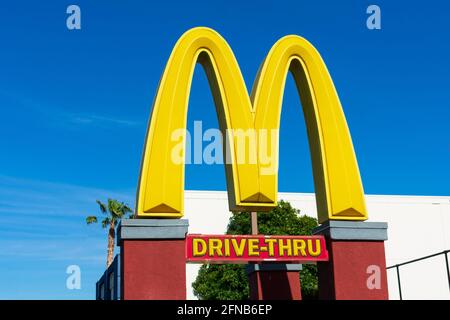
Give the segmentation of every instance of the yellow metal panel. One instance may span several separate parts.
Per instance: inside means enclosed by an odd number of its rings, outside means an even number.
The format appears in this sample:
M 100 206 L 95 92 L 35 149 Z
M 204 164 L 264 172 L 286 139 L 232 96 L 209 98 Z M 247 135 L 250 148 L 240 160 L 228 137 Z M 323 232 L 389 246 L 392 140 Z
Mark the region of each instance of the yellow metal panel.
M 171 158 L 173 147 L 179 142 L 171 140 L 171 134 L 178 129 L 186 129 L 186 123 L 191 82 L 195 63 L 200 62 L 205 70 L 209 80 L 216 105 L 222 130 L 229 128 L 245 130 L 253 129 L 253 121 L 252 108 L 246 87 L 236 60 L 230 48 L 224 39 L 216 32 L 207 28 L 196 28 L 188 31 L 180 38 L 174 48 L 164 71 L 154 103 L 147 136 L 141 171 L 137 201 L 137 217 L 172 217 L 177 218 L 183 216 L 184 164 L 176 164 Z M 227 165 L 227 180 L 229 184 L 230 195 L 230 204 L 233 209 L 239 209 L 241 203 L 249 199 L 253 199 L 259 191 L 258 165 L 246 163 L 236 164 L 235 145 L 230 145 L 233 166 Z
M 278 147 L 270 154 L 275 161 L 275 170 L 270 171 L 257 157 L 263 145 L 257 132 L 263 130 L 279 130 L 282 101 L 287 73 L 291 69 L 302 100 L 310 145 L 320 223 L 330 219 L 363 220 L 367 219 L 362 185 L 350 135 L 337 94 L 330 76 L 319 54 L 311 44 L 304 39 L 296 36 L 285 36 L 273 46 L 266 58 L 254 85 L 251 102 L 235 57 L 225 40 L 216 32 L 207 28 L 194 28 L 185 33 L 178 41 L 173 50 L 164 72 L 155 100 L 148 130 L 142 164 L 137 201 L 137 217 L 169 217 L 178 218 L 183 215 L 184 163 L 178 164 L 171 160 L 172 149 L 180 142 L 170 139 L 174 130 L 186 128 L 188 101 L 195 62 L 201 63 L 207 74 L 215 102 L 221 128 L 224 133 L 226 129 L 249 131 L 258 142 L 256 148 L 239 149 L 235 139 L 230 139 L 232 165 L 226 165 L 230 210 L 241 210 L 246 211 L 267 210 L 277 204 Z M 256 163 L 240 163 L 236 161 L 243 153 L 248 157 L 255 157 Z M 278 131 L 273 142 L 278 145 Z
M 278 41 L 272 48 L 266 58 L 252 92 L 253 102 L 256 111 L 255 124 L 255 129 L 279 129 L 284 88 L 288 69 L 293 74 L 301 99 L 307 128 L 314 176 L 319 222 L 323 222 L 329 219 L 344 220 L 367 220 L 367 215 L 363 189 L 351 138 L 339 99 L 331 78 L 325 64 L 316 49 L 306 40 L 297 36 L 286 36 Z M 277 196 L 277 173 L 265 175 L 260 169 L 260 193 L 271 199 Z M 272 156 L 278 160 L 278 151 Z

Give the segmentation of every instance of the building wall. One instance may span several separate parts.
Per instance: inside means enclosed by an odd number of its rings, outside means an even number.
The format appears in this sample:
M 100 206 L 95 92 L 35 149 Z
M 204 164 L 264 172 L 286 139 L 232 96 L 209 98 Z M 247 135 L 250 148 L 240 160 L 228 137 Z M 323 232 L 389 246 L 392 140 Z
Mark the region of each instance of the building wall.
M 415 196 L 377 195 L 367 195 L 366 199 L 369 215 L 369 221 L 388 222 L 388 240 L 386 244 L 386 257 L 388 266 L 442 251 L 450 248 L 450 197 Z M 403 299 L 450 299 L 445 259 L 443 255 L 423 261 L 400 267 L 400 271 Z M 185 218 L 189 219 L 189 233 L 218 234 L 223 234 L 226 230 L 229 218 L 227 194 L 225 191 L 185 191 Z M 303 214 L 316 218 L 315 194 L 293 193 L 279 193 L 279 200 L 283 199 L 288 201 Z M 191 284 L 195 280 L 200 265 L 194 264 L 187 264 L 187 293 L 188 299 L 195 299 Z M 396 268 L 388 270 L 388 282 L 390 299 L 399 299 Z

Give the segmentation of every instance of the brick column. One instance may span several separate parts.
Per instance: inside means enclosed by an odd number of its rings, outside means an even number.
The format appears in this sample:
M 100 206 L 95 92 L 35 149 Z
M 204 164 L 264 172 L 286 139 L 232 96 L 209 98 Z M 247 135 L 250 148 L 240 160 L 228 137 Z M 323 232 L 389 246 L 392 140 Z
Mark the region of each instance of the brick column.
M 156 300 L 166 299 L 171 300 L 181 300 L 186 299 L 186 272 L 185 249 L 185 239 L 188 228 L 188 220 L 182 219 L 122 219 L 121 223 L 118 228 L 118 236 L 117 241 L 121 251 L 121 298 L 125 300 L 145 300 L 149 299 Z
M 299 272 L 302 268 L 301 264 L 269 263 L 263 263 L 261 264 L 248 264 L 246 267 L 246 272 L 249 278 L 250 296 L 251 300 L 302 300 Z
M 387 223 L 373 222 L 328 221 L 315 229 L 313 234 L 320 234 L 326 236 L 327 247 L 329 254 L 329 262 L 318 262 L 319 286 L 319 299 L 354 300 L 388 300 L 388 292 L 384 242 L 387 238 Z

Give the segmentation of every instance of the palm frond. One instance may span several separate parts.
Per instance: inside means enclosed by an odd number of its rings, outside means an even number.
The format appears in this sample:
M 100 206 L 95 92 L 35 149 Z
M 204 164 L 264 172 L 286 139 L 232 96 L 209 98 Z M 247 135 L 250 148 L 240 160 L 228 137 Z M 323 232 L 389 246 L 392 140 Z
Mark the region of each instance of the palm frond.
M 122 202 L 123 208 L 123 212 L 124 214 L 131 213 L 132 216 L 134 213 L 132 208 L 131 208 L 127 205 L 123 203 Z
M 102 228 L 105 228 L 109 226 L 111 222 L 111 219 L 108 217 L 107 217 L 103 219 L 102 222 Z
M 118 217 L 118 212 L 119 202 L 116 200 L 108 198 L 108 210 L 111 216 L 116 217 Z
M 96 200 L 96 202 L 99 206 L 102 213 L 106 213 L 107 212 L 107 208 L 106 205 L 99 200 Z
M 129 212 L 131 217 L 133 215 L 133 211 L 129 206 L 122 202 L 120 208 L 120 217 L 122 218 L 128 214 Z
M 122 202 L 112 199 L 108 199 L 108 209 L 112 217 L 116 219 L 120 219 L 124 217 L 128 213 L 132 213 L 133 211 L 129 206 Z
M 98 221 L 96 216 L 90 216 L 86 217 L 86 223 L 89 224 L 97 223 L 97 221 Z

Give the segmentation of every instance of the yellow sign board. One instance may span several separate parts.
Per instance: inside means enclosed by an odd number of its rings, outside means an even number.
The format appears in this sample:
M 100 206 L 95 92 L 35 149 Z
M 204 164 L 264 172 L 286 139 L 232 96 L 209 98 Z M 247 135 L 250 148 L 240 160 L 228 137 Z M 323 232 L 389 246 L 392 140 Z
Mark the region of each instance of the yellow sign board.
M 326 66 L 317 50 L 306 39 L 293 35 L 285 36 L 275 43 L 264 60 L 249 96 L 238 64 L 229 45 L 217 32 L 209 28 L 199 27 L 190 30 L 183 34 L 176 44 L 164 70 L 153 106 L 146 139 L 138 188 L 136 213 L 137 217 L 162 218 L 179 218 L 183 216 L 184 187 L 184 163 L 176 163 L 171 158 L 172 150 L 179 142 L 173 140 L 172 133 L 180 129 L 186 129 L 189 96 L 195 64 L 200 63 L 206 72 L 213 95 L 221 129 L 229 139 L 230 162 L 226 166 L 230 211 L 266 211 L 276 206 L 278 177 L 278 134 L 285 83 L 288 71 L 292 73 L 300 95 L 308 134 L 312 162 L 319 222 L 330 220 L 367 220 L 367 215 L 363 188 L 348 126 L 335 88 Z M 268 170 L 267 165 L 260 160 L 262 140 L 258 133 L 265 130 L 277 132 L 271 143 L 277 146 L 268 151 L 275 162 L 275 170 Z M 240 131 L 249 133 L 256 143 L 256 148 L 241 148 L 233 132 Z M 236 161 L 247 156 L 257 161 Z

